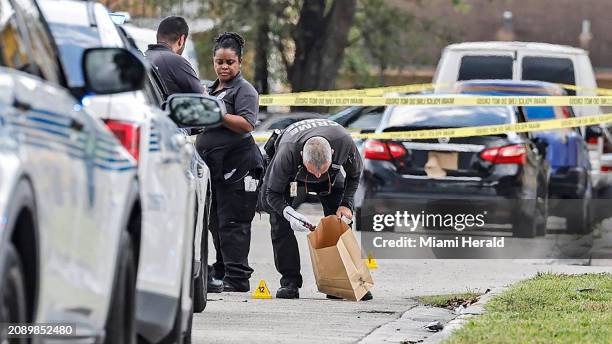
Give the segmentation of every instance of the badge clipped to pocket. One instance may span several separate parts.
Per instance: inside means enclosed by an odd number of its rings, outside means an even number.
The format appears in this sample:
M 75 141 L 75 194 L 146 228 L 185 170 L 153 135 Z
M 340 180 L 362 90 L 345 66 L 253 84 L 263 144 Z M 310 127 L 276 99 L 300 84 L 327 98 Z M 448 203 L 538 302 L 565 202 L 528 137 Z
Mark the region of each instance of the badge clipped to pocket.
M 246 176 L 244 179 L 245 189 L 246 192 L 255 192 L 257 189 L 257 185 L 258 187 L 259 180 L 255 179 L 250 176 Z
M 297 182 L 295 181 L 290 183 L 290 197 L 297 197 Z

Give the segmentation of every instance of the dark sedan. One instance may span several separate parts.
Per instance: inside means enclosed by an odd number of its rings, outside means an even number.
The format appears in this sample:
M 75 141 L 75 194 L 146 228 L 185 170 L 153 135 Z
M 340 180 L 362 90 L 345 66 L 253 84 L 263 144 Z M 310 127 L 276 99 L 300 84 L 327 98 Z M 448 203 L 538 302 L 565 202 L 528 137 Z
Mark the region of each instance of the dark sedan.
M 549 169 L 547 161 L 527 134 L 509 133 L 498 135 L 453 138 L 399 140 L 366 140 L 364 148 L 365 167 L 360 187 L 363 194 L 357 205 L 357 230 L 372 230 L 368 228 L 361 228 L 361 207 L 373 200 L 381 200 L 406 205 L 414 201 L 426 204 L 425 211 L 456 212 L 477 209 L 484 211 L 487 223 L 511 223 L 514 237 L 532 237 L 545 234 L 547 214 L 547 196 Z M 510 107 L 487 107 L 395 106 L 387 109 L 375 133 L 510 124 L 525 121 L 517 109 Z

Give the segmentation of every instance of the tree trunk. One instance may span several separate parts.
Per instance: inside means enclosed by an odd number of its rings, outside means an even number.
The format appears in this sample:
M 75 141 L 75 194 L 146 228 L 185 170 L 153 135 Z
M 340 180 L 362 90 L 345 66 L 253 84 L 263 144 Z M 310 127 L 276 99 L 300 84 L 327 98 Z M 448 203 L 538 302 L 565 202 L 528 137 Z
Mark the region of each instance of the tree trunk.
M 293 92 L 316 90 L 328 90 L 332 87 L 340 69 L 347 43 L 349 30 L 352 25 L 356 6 L 356 0 L 334 0 L 329 12 L 325 15 L 325 0 L 305 0 L 300 11 L 300 17 L 293 36 L 295 43 L 295 57 L 292 65 L 288 72 L 288 76 Z
M 255 68 L 254 79 L 255 87 L 260 94 L 269 94 L 269 86 L 268 79 L 269 75 L 268 70 L 268 54 L 270 43 L 269 35 L 270 29 L 269 21 L 270 5 L 270 0 L 257 0 L 257 6 L 258 10 L 256 22 L 256 40 L 255 49 L 254 70 Z M 259 109 L 265 112 L 265 106 Z

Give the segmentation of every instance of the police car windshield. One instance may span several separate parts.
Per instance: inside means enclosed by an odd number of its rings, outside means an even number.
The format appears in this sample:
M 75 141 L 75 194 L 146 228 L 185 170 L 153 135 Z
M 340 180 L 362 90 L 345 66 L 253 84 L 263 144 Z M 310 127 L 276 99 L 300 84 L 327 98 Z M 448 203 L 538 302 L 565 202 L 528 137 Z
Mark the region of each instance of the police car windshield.
M 59 50 L 60 55 L 60 59 L 66 73 L 67 81 L 69 87 L 84 87 L 84 78 L 81 63 L 84 49 L 101 46 L 101 41 L 97 29 L 94 27 L 75 25 L 60 23 L 50 23 L 50 28 Z
M 452 107 L 434 106 L 397 106 L 392 108 L 385 128 L 394 127 L 429 128 L 433 127 L 442 128 L 462 127 L 496 125 L 512 123 L 514 113 L 511 107 L 499 107 L 493 106 L 489 107 L 461 106 Z

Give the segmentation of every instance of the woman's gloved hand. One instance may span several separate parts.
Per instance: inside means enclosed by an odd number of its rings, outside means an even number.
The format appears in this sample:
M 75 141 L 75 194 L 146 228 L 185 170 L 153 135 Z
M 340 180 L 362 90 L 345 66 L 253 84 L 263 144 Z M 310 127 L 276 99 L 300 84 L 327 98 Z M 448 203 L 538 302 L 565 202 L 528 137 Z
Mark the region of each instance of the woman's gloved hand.
M 314 226 L 308 222 L 308 219 L 303 215 L 290 206 L 286 206 L 283 210 L 283 217 L 290 223 L 291 227 L 294 231 L 302 232 L 306 232 L 310 231 L 310 227 L 314 229 Z

